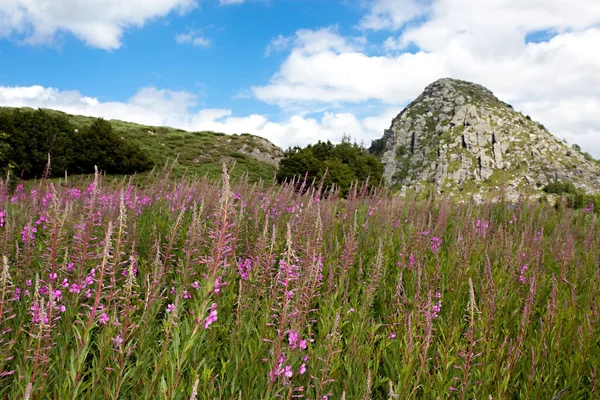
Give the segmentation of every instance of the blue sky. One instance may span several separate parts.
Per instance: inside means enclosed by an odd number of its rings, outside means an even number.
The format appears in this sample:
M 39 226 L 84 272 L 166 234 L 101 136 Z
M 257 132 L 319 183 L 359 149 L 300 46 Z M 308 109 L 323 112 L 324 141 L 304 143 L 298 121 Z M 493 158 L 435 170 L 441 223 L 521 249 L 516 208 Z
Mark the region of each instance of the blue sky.
M 501 98 L 543 123 L 555 134 L 600 158 L 600 51 L 600 1 L 579 0 L 576 8 L 571 1 L 499 0 L 492 3 L 475 0 L 133 0 L 0 0 L 0 105 L 56 108 L 69 112 L 193 130 L 211 129 L 231 133 L 249 132 L 263 136 L 284 147 L 327 139 L 338 141 L 345 132 L 366 144 L 382 135 L 394 116 L 432 81 L 447 76 L 473 81 L 487 86 Z

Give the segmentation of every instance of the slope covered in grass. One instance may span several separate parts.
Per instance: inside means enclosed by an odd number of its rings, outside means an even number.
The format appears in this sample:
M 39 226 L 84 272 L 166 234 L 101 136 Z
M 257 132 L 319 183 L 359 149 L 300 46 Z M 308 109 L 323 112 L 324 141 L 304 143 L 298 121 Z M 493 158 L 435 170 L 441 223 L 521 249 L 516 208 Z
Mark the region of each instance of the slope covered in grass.
M 236 166 L 232 171 L 232 176 L 236 177 L 247 173 L 251 181 L 264 180 L 269 181 L 273 179 L 275 174 L 277 165 L 282 155 L 282 151 L 267 140 L 250 134 L 232 135 L 208 131 L 198 132 L 189 132 L 179 129 L 149 126 L 116 120 L 110 120 L 113 131 L 117 133 L 121 139 L 138 147 L 149 154 L 151 159 L 158 167 L 169 161 L 178 160 L 173 169 L 173 176 L 180 176 L 185 173 L 192 175 L 202 176 L 206 174 L 213 178 L 219 178 L 222 162 Z M 71 124 L 78 129 L 82 129 L 93 124 L 96 118 L 67 114 L 56 110 L 44 109 L 47 114 L 66 116 Z M 22 110 L 31 110 L 24 107 Z

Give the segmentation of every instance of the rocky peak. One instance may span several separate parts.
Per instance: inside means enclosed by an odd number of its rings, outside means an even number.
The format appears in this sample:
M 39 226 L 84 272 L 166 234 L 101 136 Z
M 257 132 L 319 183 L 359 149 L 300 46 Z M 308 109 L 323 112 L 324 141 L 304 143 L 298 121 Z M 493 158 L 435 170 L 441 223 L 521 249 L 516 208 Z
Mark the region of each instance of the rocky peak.
M 429 186 L 440 192 L 452 193 L 459 191 L 470 195 L 481 194 L 492 186 L 502 186 L 515 197 L 524 192 L 540 192 L 541 188 L 552 181 L 561 180 L 569 181 L 590 192 L 600 192 L 600 169 L 597 161 L 552 136 L 542 124 L 532 121 L 530 117 L 513 110 L 512 106 L 501 101 L 489 90 L 480 85 L 455 79 L 445 78 L 436 81 L 425 88 L 424 92 L 393 119 L 390 128 L 384 131 L 384 137 L 374 142 L 371 150 L 380 156 L 385 168 L 384 177 L 389 184 L 403 190 L 414 189 L 418 191 Z

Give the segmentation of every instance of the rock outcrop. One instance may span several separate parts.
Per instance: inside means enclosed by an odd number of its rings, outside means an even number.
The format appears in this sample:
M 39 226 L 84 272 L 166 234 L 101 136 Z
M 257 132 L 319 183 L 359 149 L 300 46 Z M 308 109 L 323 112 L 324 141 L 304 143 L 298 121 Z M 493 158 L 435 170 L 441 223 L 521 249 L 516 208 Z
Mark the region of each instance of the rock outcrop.
M 509 105 L 497 99 L 491 91 L 479 85 L 463 81 L 445 78 L 430 84 L 418 98 L 410 104 L 393 120 L 389 129 L 385 130 L 383 138 L 373 142 L 371 150 L 379 155 L 384 166 L 384 178 L 391 186 L 400 188 L 405 192 L 412 189 L 419 191 L 427 187 L 435 189 L 439 193 L 453 194 L 459 192 L 478 197 L 492 187 L 503 187 L 509 197 L 517 197 L 522 193 L 540 193 L 542 187 L 553 181 L 562 180 L 568 181 L 589 192 L 600 192 L 600 172 L 599 163 L 588 155 L 552 136 L 543 125 L 516 111 Z

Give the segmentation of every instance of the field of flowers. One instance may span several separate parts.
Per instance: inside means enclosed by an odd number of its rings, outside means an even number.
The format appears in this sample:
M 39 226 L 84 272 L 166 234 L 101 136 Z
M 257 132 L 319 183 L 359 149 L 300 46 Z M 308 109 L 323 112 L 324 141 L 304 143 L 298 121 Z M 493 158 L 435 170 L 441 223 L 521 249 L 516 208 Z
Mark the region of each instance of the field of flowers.
M 136 188 L 130 181 L 109 182 L 97 176 L 92 183 L 43 181 L 9 192 L 7 185 L 0 187 L 1 288 L 0 307 L 0 398 L 11 399 L 443 399 L 577 399 L 600 398 L 600 242 L 600 222 L 592 210 L 557 209 L 543 204 L 457 204 L 447 201 L 407 201 L 383 191 L 369 193 L 358 187 L 344 200 L 318 189 L 230 182 L 225 171 L 220 182 L 192 178 L 174 182 L 167 175 Z

